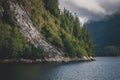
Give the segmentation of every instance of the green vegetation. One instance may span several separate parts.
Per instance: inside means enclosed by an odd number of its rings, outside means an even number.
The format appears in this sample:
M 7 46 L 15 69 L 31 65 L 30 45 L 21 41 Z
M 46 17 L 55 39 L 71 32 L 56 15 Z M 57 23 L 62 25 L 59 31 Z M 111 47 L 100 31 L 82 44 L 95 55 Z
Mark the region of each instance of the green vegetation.
M 65 56 L 75 57 L 90 56 L 95 56 L 94 47 L 93 41 L 92 40 L 90 34 L 87 29 L 81 26 L 79 20 L 77 16 L 75 18 L 69 11 L 65 10 L 60 14 L 60 11 L 58 7 L 58 0 L 17 0 L 18 3 L 23 5 L 25 9 L 29 12 L 29 15 L 34 24 L 34 25 L 38 26 L 39 31 L 45 36 L 46 40 L 50 42 L 55 46 L 60 49 L 66 52 L 66 54 Z M 20 32 L 19 30 L 19 26 L 17 25 L 15 20 L 13 17 L 11 12 L 7 12 L 10 10 L 5 6 L 3 9 L 7 11 L 3 13 L 3 17 L 1 14 L 0 19 L 1 20 L 0 27 L 0 58 L 21 58 L 19 57 L 26 58 L 43 58 L 45 55 L 44 50 L 40 48 L 36 48 L 26 40 Z
M 27 41 L 20 32 L 19 30 L 19 26 L 17 25 L 15 20 L 11 13 L 6 5 L 5 5 L 1 8 L 4 8 L 4 12 L 2 14 L 4 15 L 0 15 L 0 58 L 43 58 L 43 55 L 44 51 L 40 48 L 36 48 L 28 42 Z
M 57 47 L 61 48 L 63 50 L 67 53 L 69 53 L 65 56 L 75 57 L 76 56 L 80 57 L 85 56 L 95 56 L 94 47 L 90 34 L 87 30 L 86 28 L 80 26 L 80 23 L 78 18 L 71 15 L 73 14 L 69 13 L 69 11 L 65 10 L 63 11 L 65 12 L 60 13 L 62 14 L 58 16 L 61 18 L 58 18 L 58 19 L 60 23 L 61 24 L 57 23 L 61 26 L 57 27 L 59 28 L 59 31 L 55 31 L 53 27 L 52 29 L 52 25 L 48 24 L 44 24 L 46 25 L 42 28 L 42 32 L 47 39 L 49 41 L 54 45 Z
M 27 42 L 27 41 L 22 35 L 19 31 L 19 30 L 18 26 L 9 26 L 11 25 L 5 22 L 3 22 L 1 23 L 0 21 L 0 35 L 1 33 L 0 38 L 1 36 L 0 41 L 0 58 L 24 58 L 22 57 L 27 58 L 43 58 L 43 51 L 42 49 L 38 49 L 34 47 L 34 46 Z
M 58 0 L 43 0 L 45 4 L 45 8 L 50 11 L 50 13 L 57 17 L 60 15 L 60 11 L 58 6 L 59 4 Z

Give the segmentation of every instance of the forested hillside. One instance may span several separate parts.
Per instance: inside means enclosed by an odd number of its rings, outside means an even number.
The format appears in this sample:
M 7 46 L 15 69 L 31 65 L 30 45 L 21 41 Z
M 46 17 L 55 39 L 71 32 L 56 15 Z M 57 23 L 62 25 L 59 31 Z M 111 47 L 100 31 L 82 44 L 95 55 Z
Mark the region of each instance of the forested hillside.
M 44 40 L 51 43 L 52 45 L 56 47 L 56 49 L 61 50 L 66 53 L 63 55 L 66 57 L 76 57 L 91 56 L 95 56 L 95 54 L 94 45 L 90 34 L 86 28 L 81 26 L 79 20 L 77 16 L 73 16 L 69 11 L 65 10 L 62 13 L 59 9 L 58 4 L 59 6 L 58 0 L 0 0 L 0 58 L 28 58 L 32 59 L 39 58 L 43 58 L 48 56 L 44 50 L 41 46 L 37 47 L 36 47 L 21 33 L 19 24 L 17 22 L 13 12 L 11 11 L 8 3 L 12 2 L 20 5 L 22 9 L 24 9 L 29 17 L 40 33 L 44 36 Z
M 120 26 L 120 22 L 119 18 L 120 20 L 120 15 L 118 14 L 115 15 L 104 21 L 105 20 L 101 21 L 95 22 L 87 24 L 87 27 L 88 29 L 91 33 L 93 37 L 95 45 L 96 45 L 97 55 L 100 56 L 120 56 L 120 28 L 119 24 Z

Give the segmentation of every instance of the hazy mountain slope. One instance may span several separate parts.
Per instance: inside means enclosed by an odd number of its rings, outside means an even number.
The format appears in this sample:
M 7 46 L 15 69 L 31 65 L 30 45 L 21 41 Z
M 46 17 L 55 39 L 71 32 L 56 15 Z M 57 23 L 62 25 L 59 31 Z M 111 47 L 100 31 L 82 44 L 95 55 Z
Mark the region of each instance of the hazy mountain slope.
M 107 20 L 105 22 L 104 20 L 102 21 L 94 22 L 86 24 L 86 25 L 88 29 L 91 33 L 94 40 L 94 42 L 96 46 L 97 51 L 97 55 L 101 55 L 105 56 L 103 55 L 109 56 L 113 56 L 111 55 L 117 56 L 115 55 L 120 55 L 119 52 L 120 54 L 120 15 L 118 14 L 116 15 L 115 15 L 111 17 Z M 113 52 L 108 52 L 111 50 Z M 109 46 L 110 49 L 108 49 Z M 107 47 L 108 50 L 106 50 Z

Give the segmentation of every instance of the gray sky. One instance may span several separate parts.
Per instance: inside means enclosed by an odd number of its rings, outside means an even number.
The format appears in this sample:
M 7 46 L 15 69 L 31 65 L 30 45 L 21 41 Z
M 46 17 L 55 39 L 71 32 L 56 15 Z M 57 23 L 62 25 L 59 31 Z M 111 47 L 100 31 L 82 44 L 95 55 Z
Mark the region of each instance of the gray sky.
M 116 13 L 120 12 L 120 0 L 59 0 L 60 5 L 59 6 L 62 11 L 65 7 L 67 9 L 74 14 L 75 12 L 80 18 L 80 20 L 82 24 L 83 24 L 88 21 L 96 21 L 106 18 L 108 16 L 110 16 Z

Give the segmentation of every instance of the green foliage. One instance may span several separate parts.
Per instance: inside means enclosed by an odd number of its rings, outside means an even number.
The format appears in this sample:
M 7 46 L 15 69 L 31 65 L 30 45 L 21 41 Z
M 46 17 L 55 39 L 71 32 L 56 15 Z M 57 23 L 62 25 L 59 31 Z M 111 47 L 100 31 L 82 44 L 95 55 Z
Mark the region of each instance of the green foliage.
M 41 12 L 39 11 L 41 7 L 41 3 L 40 5 L 39 1 L 34 1 L 32 0 L 31 4 L 33 7 L 31 11 L 32 17 L 31 15 L 31 19 L 34 23 L 36 26 L 39 22 L 39 17 Z
M 47 14 L 43 14 L 42 16 L 46 22 L 47 20 L 48 22 L 48 18 L 49 18 Z
M 44 35 L 51 43 L 60 48 L 63 48 L 62 40 L 61 39 L 57 33 L 52 29 L 51 25 L 47 24 L 46 23 L 42 29 L 42 32 Z
M 60 11 L 58 5 L 59 5 L 58 0 L 44 0 L 45 5 L 46 9 L 50 11 L 50 13 L 57 17 L 60 15 Z
M 27 41 L 20 32 L 19 30 L 19 26 L 17 26 L 17 24 L 12 14 L 9 9 L 6 5 L 3 6 L 4 10 L 3 14 L 0 18 L 0 58 L 43 58 L 43 54 L 44 52 L 42 48 L 35 48 L 34 46 L 27 42 Z
M 16 57 L 20 54 L 23 53 L 24 49 L 25 51 L 26 46 L 25 45 L 27 44 L 26 40 L 19 31 L 19 28 L 16 26 L 14 26 L 11 33 L 11 49 L 12 57 Z
M 0 22 L 0 57 L 8 56 L 7 57 L 9 56 L 9 53 L 6 53 L 10 51 L 10 44 L 8 43 L 11 43 L 10 40 L 11 31 L 10 33 L 11 29 L 12 28 L 8 25 L 4 24 Z M 6 27 L 5 28 L 5 26 L 6 26 Z
M 73 16 L 69 11 L 65 10 L 60 14 L 60 11 L 58 7 L 58 0 L 17 0 L 20 5 L 22 4 L 25 9 L 27 9 L 27 12 L 28 10 L 30 14 L 28 14 L 35 25 L 39 25 L 41 23 L 40 20 L 43 22 L 41 26 L 39 27 L 43 28 L 40 30 L 47 40 L 56 47 L 61 49 L 67 53 L 66 56 L 75 57 L 90 56 L 94 56 L 95 54 L 94 49 L 94 45 L 92 40 L 90 34 L 86 28 L 82 27 L 81 26 L 79 20 L 77 16 Z M 7 5 L 5 4 L 3 7 L 5 11 L 4 10 L 3 16 L 0 16 L 0 54 L 0 58 L 31 58 L 35 59 L 36 58 L 44 58 L 46 55 L 41 47 L 37 48 L 36 48 L 26 40 L 20 32 L 19 30 L 19 26 L 17 25 L 15 20 Z M 1 5 L 1 1 L 0 3 Z M 43 20 L 45 21 L 42 21 Z
M 26 40 L 19 31 L 19 30 L 17 26 L 12 26 L 12 28 L 9 24 L 5 23 L 0 23 L 0 38 L 1 36 L 0 41 L 0 58 L 21 58 L 19 57 L 26 58 L 43 58 L 43 53 L 44 53 L 43 49 L 39 48 L 36 48 L 32 45 L 26 41 Z
M 72 58 L 74 56 L 82 57 L 83 56 L 95 56 L 94 47 L 93 40 L 92 42 L 91 36 L 87 29 L 83 27 L 81 27 L 79 20 L 77 16 L 75 17 L 71 15 L 72 14 L 68 12 L 70 11 L 65 10 L 64 11 L 61 15 L 60 20 L 61 18 L 61 28 L 65 30 L 63 35 L 65 36 L 62 38 L 65 45 L 65 51 L 66 49 L 71 57 L 72 54 Z M 70 37 L 67 37 L 69 36 L 65 34 L 69 34 Z M 70 46 L 67 46 L 68 45 Z
M 45 24 L 43 28 L 42 27 L 42 32 L 47 39 L 49 41 L 54 45 L 59 48 L 63 49 L 66 53 L 69 53 L 65 56 L 75 57 L 75 56 L 79 57 L 86 56 L 95 56 L 94 47 L 93 41 L 92 40 L 90 34 L 86 28 L 80 26 L 80 23 L 78 18 L 71 15 L 73 14 L 69 13 L 70 12 L 66 10 L 65 9 L 63 13 L 61 13 L 60 18 L 59 20 L 58 18 L 56 23 L 60 25 L 62 27 L 59 27 L 59 31 L 55 31 L 55 29 L 51 27 L 53 26 L 49 24 Z
M 39 17 L 41 14 L 41 10 L 40 12 L 41 6 L 40 1 L 38 0 L 17 0 L 17 2 L 21 5 L 22 4 L 26 10 L 27 9 L 28 9 L 31 15 L 28 16 L 31 16 L 31 20 L 33 21 L 34 25 L 40 24 L 39 23 Z
M 72 45 L 75 45 L 73 44 L 73 40 L 71 36 L 69 34 L 63 33 L 62 32 L 61 38 L 62 38 L 65 49 L 66 52 L 70 54 L 67 54 L 71 57 L 75 57 L 76 55 L 76 53 L 74 49 L 76 48 Z

